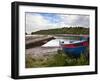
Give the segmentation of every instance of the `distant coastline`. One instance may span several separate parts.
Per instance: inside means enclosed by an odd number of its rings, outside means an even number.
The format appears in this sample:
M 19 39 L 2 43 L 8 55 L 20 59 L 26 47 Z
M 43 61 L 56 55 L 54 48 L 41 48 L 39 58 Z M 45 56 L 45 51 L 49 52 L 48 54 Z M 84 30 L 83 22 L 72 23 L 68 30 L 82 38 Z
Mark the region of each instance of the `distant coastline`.
M 31 32 L 31 34 L 43 34 L 47 35 L 56 34 L 79 34 L 77 35 L 84 34 L 82 35 L 87 34 L 88 36 L 89 32 L 89 28 L 81 27 L 64 27 L 62 28 L 51 29 L 45 30 L 40 30 L 35 32 Z M 26 32 L 26 34 L 27 34 L 27 33 Z

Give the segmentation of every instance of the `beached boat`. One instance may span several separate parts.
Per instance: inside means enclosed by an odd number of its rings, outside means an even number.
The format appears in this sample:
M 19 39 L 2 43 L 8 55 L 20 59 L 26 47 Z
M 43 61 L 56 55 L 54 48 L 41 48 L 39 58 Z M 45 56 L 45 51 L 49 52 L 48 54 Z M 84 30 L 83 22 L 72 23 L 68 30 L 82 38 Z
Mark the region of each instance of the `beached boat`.
M 87 48 L 89 44 L 88 40 L 84 40 L 74 41 L 72 39 L 72 42 L 71 40 L 69 44 L 64 43 L 64 41 L 61 42 L 60 40 L 60 44 L 65 53 L 68 54 L 72 55 L 78 57 L 76 56 L 80 56 L 83 52 L 84 53 L 86 49 L 86 46 Z

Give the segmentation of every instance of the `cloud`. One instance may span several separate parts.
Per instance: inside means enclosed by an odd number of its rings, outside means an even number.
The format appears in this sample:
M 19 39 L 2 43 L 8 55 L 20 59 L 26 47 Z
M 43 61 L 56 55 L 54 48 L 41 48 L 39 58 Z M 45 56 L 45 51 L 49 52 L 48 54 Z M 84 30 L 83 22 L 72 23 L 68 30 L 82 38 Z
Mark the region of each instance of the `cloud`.
M 58 24 L 59 23 L 54 23 L 50 22 L 50 21 L 49 17 L 48 19 L 41 15 L 42 14 L 30 13 L 26 13 L 26 32 L 29 33 L 40 30 L 49 29 L 56 28 Z
M 45 27 L 48 23 L 49 22 L 45 20 L 41 15 L 37 14 L 32 14 L 28 13 L 27 15 L 26 13 L 26 31 L 29 32 L 40 30 L 45 28 L 42 27 Z
M 78 26 L 89 27 L 89 16 L 81 15 L 60 15 L 61 17 L 61 24 L 65 26 L 67 25 L 68 26 Z
M 48 29 L 58 28 L 70 26 L 78 26 L 89 27 L 89 16 L 83 15 L 70 15 L 58 14 L 54 14 L 50 13 L 52 14 L 48 13 L 26 13 L 26 32 L 29 33 L 41 30 Z

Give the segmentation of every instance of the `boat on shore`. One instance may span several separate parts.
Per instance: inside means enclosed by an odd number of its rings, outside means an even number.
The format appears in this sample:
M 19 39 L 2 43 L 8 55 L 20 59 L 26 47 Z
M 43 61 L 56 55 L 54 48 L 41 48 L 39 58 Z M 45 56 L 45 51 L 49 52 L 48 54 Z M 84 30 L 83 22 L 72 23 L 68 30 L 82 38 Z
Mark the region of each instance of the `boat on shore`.
M 77 40 L 79 41 L 70 40 L 70 42 L 71 43 L 67 44 L 63 41 L 61 42 L 60 40 L 60 45 L 65 53 L 76 57 L 80 56 L 82 53 L 83 55 L 86 49 L 89 45 L 89 41 L 87 40 Z

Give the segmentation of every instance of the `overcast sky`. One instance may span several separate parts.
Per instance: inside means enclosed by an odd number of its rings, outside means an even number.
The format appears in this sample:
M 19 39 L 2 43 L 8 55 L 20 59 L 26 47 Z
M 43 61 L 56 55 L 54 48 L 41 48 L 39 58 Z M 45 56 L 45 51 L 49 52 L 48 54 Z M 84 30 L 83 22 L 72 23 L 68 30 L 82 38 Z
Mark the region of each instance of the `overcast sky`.
M 80 15 L 66 14 L 62 14 L 48 13 L 29 13 L 27 11 L 25 17 L 26 15 L 26 24 L 25 22 L 26 26 L 26 32 L 29 33 L 41 30 L 51 29 L 55 28 L 70 27 L 70 26 L 75 27 L 76 26 L 89 27 L 89 16 L 87 15 Z

